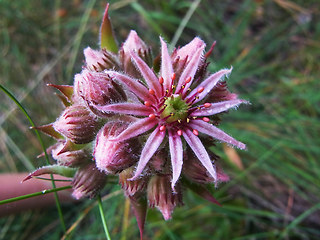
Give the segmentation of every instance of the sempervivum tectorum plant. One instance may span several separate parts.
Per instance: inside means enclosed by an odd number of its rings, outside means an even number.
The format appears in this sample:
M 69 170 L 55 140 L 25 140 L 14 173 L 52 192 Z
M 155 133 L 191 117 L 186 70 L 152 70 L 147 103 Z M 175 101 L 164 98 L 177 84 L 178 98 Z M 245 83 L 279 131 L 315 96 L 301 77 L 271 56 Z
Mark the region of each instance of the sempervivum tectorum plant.
M 60 117 L 54 123 L 37 128 L 58 139 L 58 143 L 48 150 L 57 161 L 57 165 L 38 169 L 27 178 L 49 172 L 63 174 L 64 170 L 70 175 L 67 168 L 71 167 L 75 173 L 73 177 L 74 197 L 79 198 L 86 196 L 93 197 L 106 182 L 106 176 L 117 176 L 126 196 L 130 199 L 142 235 L 147 206 L 158 208 L 166 220 L 170 219 L 174 208 L 182 204 L 183 189 L 190 189 L 211 202 L 218 203 L 207 188 L 208 183 L 216 185 L 220 182 L 228 181 L 229 178 L 215 162 L 219 157 L 207 150 L 217 142 L 223 142 L 241 149 L 246 149 L 245 145 L 215 126 L 220 122 L 219 114 L 237 107 L 242 103 L 248 103 L 228 91 L 225 80 L 230 74 L 232 69 L 223 69 L 213 74 L 207 73 L 208 58 L 214 46 L 205 54 L 205 44 L 198 36 L 185 46 L 169 52 L 166 42 L 160 37 L 161 48 L 157 62 L 153 61 L 150 48 L 140 39 L 135 31 L 131 31 L 127 39 L 118 51 L 109 19 L 107 6 L 101 28 L 100 50 L 94 50 L 88 47 L 84 51 L 86 63 L 81 73 L 75 76 L 74 86 L 62 86 L 54 85 L 62 94 L 60 98 L 66 107 Z

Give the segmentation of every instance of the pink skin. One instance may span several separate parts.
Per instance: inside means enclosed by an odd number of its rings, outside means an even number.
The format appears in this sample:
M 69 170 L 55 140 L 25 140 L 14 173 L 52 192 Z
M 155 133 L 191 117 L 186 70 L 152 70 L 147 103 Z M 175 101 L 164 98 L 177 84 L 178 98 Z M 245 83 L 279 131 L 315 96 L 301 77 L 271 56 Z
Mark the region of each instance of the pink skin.
M 3 200 L 12 198 L 45 190 L 52 189 L 52 185 L 50 181 L 35 179 L 31 179 L 28 181 L 21 183 L 21 181 L 30 173 L 7 173 L 3 174 L 0 174 L 0 182 L 3 184 L 0 184 L 0 201 Z M 45 207 L 55 207 L 55 201 L 53 193 L 47 194 L 22 200 L 6 204 L 0 205 L 0 217 L 6 216 L 12 214 L 16 214 L 27 210 L 44 208 Z M 76 201 L 73 197 L 72 199 L 70 188 L 69 190 L 63 190 L 58 193 L 60 202 L 63 203 L 73 202 Z M 68 181 L 64 182 L 57 181 L 56 186 L 57 188 L 70 185 L 72 183 Z M 55 176 L 55 179 L 66 179 L 65 177 Z M 42 177 L 46 178 L 50 178 L 49 175 L 43 175 Z

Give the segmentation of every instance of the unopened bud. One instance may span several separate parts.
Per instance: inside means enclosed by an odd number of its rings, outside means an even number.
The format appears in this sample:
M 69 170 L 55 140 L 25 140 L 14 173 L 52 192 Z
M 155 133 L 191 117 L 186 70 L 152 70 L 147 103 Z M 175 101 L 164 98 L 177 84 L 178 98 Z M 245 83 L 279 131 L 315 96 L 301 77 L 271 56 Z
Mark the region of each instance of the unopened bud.
M 86 66 L 89 70 L 97 72 L 100 72 L 107 69 L 119 69 L 119 64 L 117 56 L 110 52 L 105 50 L 106 49 L 98 50 L 94 50 L 89 47 L 87 47 L 84 51 Z
M 143 178 L 139 178 L 135 180 L 127 180 L 134 176 L 134 167 L 130 167 L 122 171 L 119 175 L 119 182 L 122 188 L 127 196 L 132 196 L 136 194 L 137 193 L 141 192 L 146 188 L 148 179 L 144 177 Z
M 100 126 L 99 119 L 84 106 L 78 105 L 72 105 L 66 108 L 63 112 L 61 116 L 53 124 L 54 129 L 58 132 L 66 137 L 74 143 L 79 144 L 83 144 L 91 142 L 95 137 L 95 135 L 98 130 Z
M 77 199 L 80 199 L 86 196 L 88 196 L 91 198 L 95 197 L 95 196 L 104 186 L 105 185 L 107 176 L 102 172 L 98 170 L 93 162 L 85 166 L 81 167 L 80 167 L 74 177 L 73 182 L 72 180 L 73 191 L 72 195 Z
M 94 150 L 94 157 L 97 166 L 100 170 L 104 171 L 109 174 L 113 174 L 125 169 L 131 166 L 137 162 L 138 158 L 137 152 L 139 152 L 139 143 L 133 139 L 118 142 L 111 139 L 119 135 L 122 131 L 126 129 L 128 125 L 127 123 L 119 122 L 112 121 L 107 123 L 98 133 Z
M 79 95 L 87 104 L 88 106 L 95 114 L 100 115 L 100 111 L 95 108 L 95 106 L 102 106 L 114 103 L 126 101 L 126 95 L 122 88 L 106 74 L 104 73 L 91 72 L 85 69 L 81 73 L 75 75 L 75 94 Z
M 92 160 L 92 156 L 88 149 L 84 149 L 76 150 L 64 151 L 65 144 L 64 143 L 60 143 L 55 149 L 53 149 L 51 153 L 53 158 L 57 161 L 58 165 L 74 167 L 79 166 L 91 161 Z
M 174 210 L 175 206 L 182 205 L 182 190 L 178 182 L 175 187 L 176 192 L 173 194 L 170 180 L 171 182 L 171 177 L 168 175 L 154 175 L 150 180 L 148 184 L 147 191 L 147 195 L 150 207 L 157 207 L 162 214 L 165 220 L 171 219 L 171 214 Z

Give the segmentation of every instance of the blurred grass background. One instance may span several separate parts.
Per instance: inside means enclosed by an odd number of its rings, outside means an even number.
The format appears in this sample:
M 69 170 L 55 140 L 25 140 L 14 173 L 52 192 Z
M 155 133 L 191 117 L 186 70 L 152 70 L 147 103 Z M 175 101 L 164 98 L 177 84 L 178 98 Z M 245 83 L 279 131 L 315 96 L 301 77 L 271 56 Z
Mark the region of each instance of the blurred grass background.
M 111 1 L 110 14 L 119 42 L 124 41 L 130 29 L 135 29 L 143 40 L 153 47 L 154 54 L 160 49 L 158 35 L 162 35 L 167 41 L 183 45 L 198 35 L 209 45 L 216 39 L 217 44 L 208 69 L 212 72 L 232 65 L 234 69 L 228 82 L 230 90 L 239 94 L 241 98 L 249 100 L 252 104 L 224 116 L 220 127 L 247 144 L 249 151 L 239 151 L 219 144 L 212 150 L 223 158 L 220 163 L 231 177 L 231 181 L 212 191 L 222 204 L 222 208 L 208 203 L 189 192 L 184 195 L 185 206 L 176 209 L 170 222 L 165 222 L 157 211 L 149 210 L 144 239 L 320 239 L 320 99 L 319 68 L 320 50 L 320 0 L 250 0 L 203 1 L 153 0 L 135 1 L 131 0 Z M 54 121 L 63 108 L 46 83 L 72 84 L 74 74 L 80 71 L 84 58 L 81 50 L 87 46 L 98 48 L 98 32 L 106 1 L 96 0 L 80 1 L 0 0 L 0 82 L 19 99 L 38 125 Z M 0 172 L 30 171 L 44 164 L 44 160 L 35 158 L 42 151 L 35 136 L 29 129 L 29 123 L 11 101 L 1 92 L 0 117 Z M 0 219 L 0 239 L 58 239 L 62 236 L 57 211 L 53 208 L 14 215 Z M 73 206 L 62 207 L 68 228 L 77 223 L 69 239 L 103 239 L 104 235 L 97 206 L 86 212 L 96 201 L 88 200 Z M 135 219 L 128 209 L 128 204 L 120 192 L 112 198 L 103 202 L 112 239 L 138 239 L 139 234 Z M 116 192 L 120 187 L 109 184 L 104 192 Z M 52 145 L 52 140 L 46 137 L 46 146 Z

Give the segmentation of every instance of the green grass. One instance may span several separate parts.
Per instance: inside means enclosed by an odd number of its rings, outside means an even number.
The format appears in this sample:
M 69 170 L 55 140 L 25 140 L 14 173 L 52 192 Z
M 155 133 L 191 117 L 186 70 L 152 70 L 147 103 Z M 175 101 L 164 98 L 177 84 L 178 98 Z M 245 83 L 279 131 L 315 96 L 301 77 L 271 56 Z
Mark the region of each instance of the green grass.
M 236 168 L 220 144 L 213 149 L 221 158 L 220 164 L 231 177 L 231 181 L 212 191 L 222 204 L 222 208 L 211 204 L 188 192 L 184 196 L 185 205 L 175 210 L 172 221 L 165 222 L 156 210 L 149 210 L 145 230 L 145 239 L 320 239 L 320 233 L 320 160 L 320 96 L 319 91 L 320 27 L 319 0 L 313 0 L 217 1 L 154 0 L 134 1 L 111 1 L 110 13 L 119 42 L 125 39 L 130 29 L 135 29 L 142 38 L 153 47 L 154 54 L 159 50 L 159 33 L 170 43 L 176 35 L 177 45 L 183 45 L 198 35 L 209 45 L 216 39 L 218 43 L 210 60 L 209 70 L 214 71 L 226 67 L 234 67 L 228 82 L 230 90 L 250 101 L 252 105 L 244 106 L 223 116 L 221 128 L 248 145 L 248 151 L 237 151 L 243 165 L 243 170 Z M 100 21 L 106 2 L 98 0 L 94 1 L 29 1 L 25 0 L 17 1 L 1 0 L 0 5 L 0 82 L 15 95 L 38 125 L 54 121 L 63 108 L 46 83 L 71 84 L 75 73 L 80 72 L 83 59 L 82 49 L 87 46 L 98 48 L 98 34 Z M 37 138 L 29 129 L 30 124 L 11 100 L 1 93 L 0 116 L 0 172 L 30 171 L 31 166 L 41 166 L 45 164 L 44 160 L 35 158 L 42 150 Z M 0 239 L 59 239 L 61 235 L 59 217 L 55 208 L 46 210 L 27 212 L 0 219 Z M 67 228 L 81 219 L 69 239 L 104 239 L 105 235 L 98 208 L 94 200 L 88 200 L 73 206 L 62 207 Z M 125 216 L 125 199 L 120 193 L 111 198 L 102 202 L 111 239 L 138 239 L 139 233 L 134 217 L 130 213 L 128 229 L 121 227 Z M 109 183 L 103 193 L 115 192 L 120 188 Z M 54 142 L 46 137 L 44 145 L 49 146 Z M 58 9 L 62 16 L 57 18 Z

